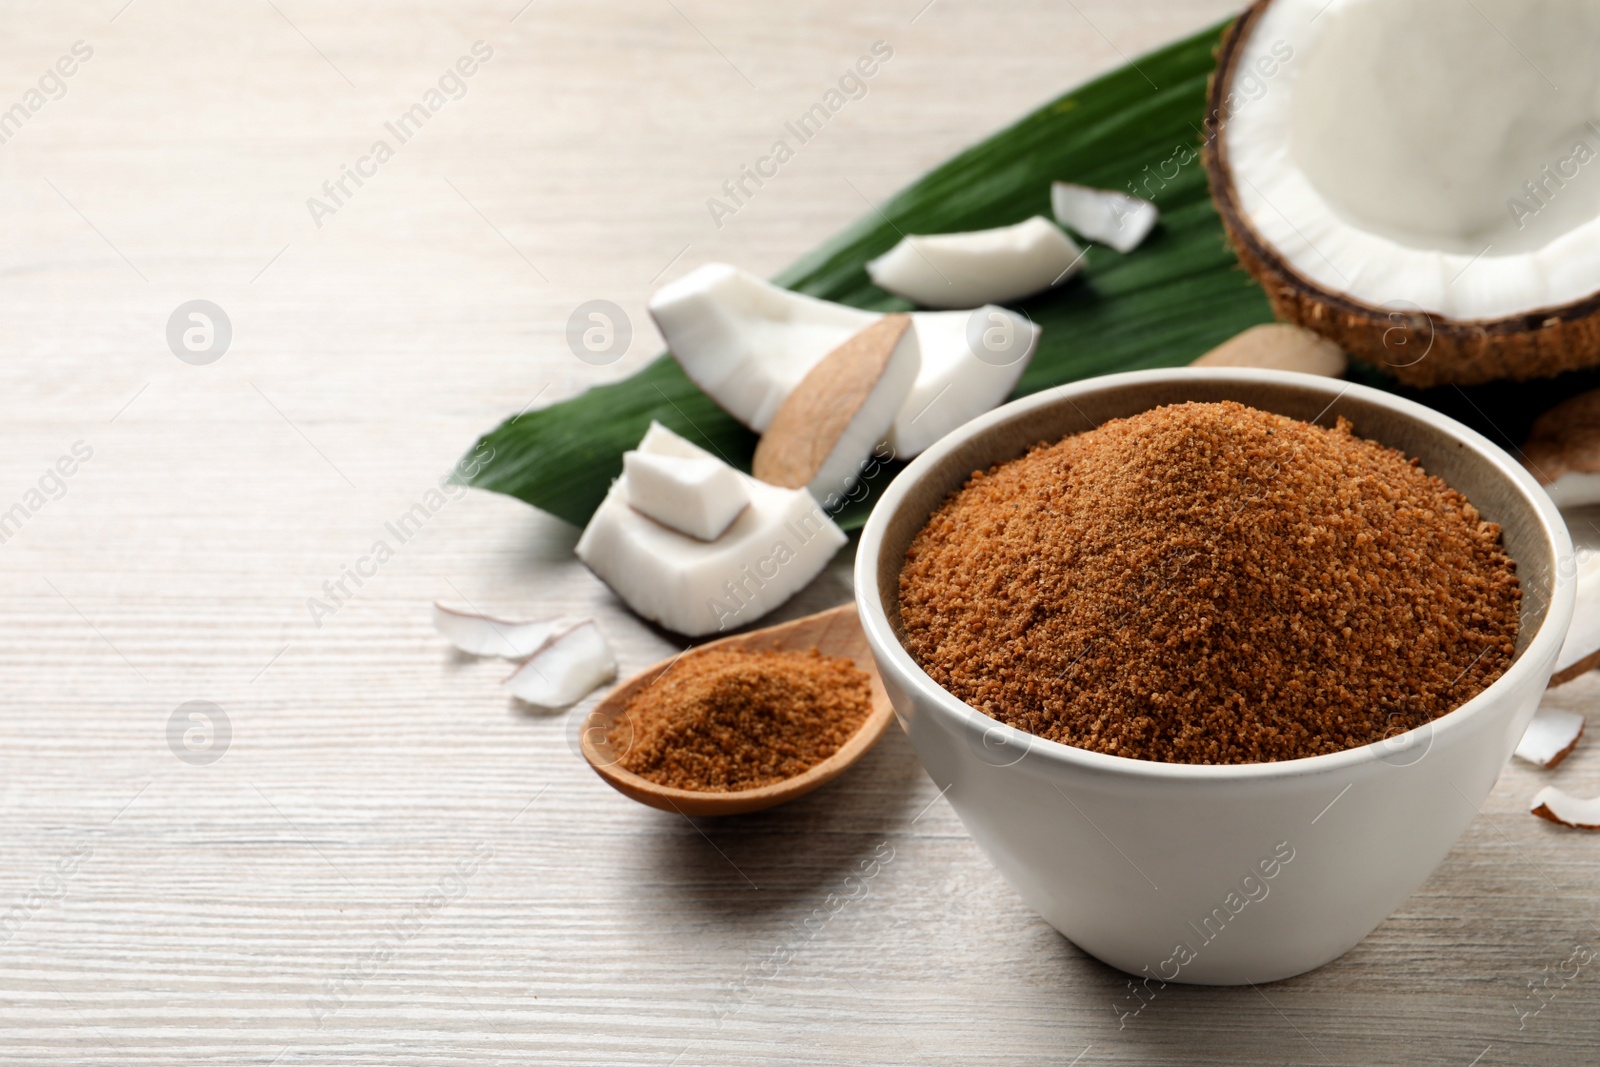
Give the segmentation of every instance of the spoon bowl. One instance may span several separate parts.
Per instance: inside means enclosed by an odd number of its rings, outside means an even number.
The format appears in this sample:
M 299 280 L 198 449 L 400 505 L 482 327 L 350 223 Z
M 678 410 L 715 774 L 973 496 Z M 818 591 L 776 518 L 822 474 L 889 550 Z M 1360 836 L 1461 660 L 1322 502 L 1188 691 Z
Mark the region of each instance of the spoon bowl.
M 854 604 L 848 604 L 793 621 L 710 642 L 653 665 L 612 689 L 588 716 L 581 733 L 580 747 L 588 763 L 608 784 L 631 799 L 656 808 L 685 815 L 725 815 L 757 811 L 790 801 L 823 785 L 852 765 L 874 745 L 893 718 L 893 709 L 880 678 Z M 785 651 L 804 652 L 816 647 L 824 656 L 849 659 L 871 679 L 871 708 L 865 722 L 835 753 L 797 776 L 756 788 L 727 792 L 705 792 L 666 787 L 623 768 L 611 737 L 632 698 L 686 659 L 714 650 Z

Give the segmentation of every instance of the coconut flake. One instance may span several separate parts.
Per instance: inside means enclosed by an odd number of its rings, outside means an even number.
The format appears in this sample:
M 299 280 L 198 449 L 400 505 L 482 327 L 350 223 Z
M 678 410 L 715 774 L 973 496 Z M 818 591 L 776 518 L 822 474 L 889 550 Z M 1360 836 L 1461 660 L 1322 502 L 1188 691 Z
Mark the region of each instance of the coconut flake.
M 1583 829 L 1600 829 L 1600 798 L 1585 799 L 1576 797 L 1557 788 L 1548 786 L 1540 790 L 1533 799 L 1530 810 L 1534 815 L 1569 827 Z
M 1058 222 L 1083 238 L 1108 245 L 1120 253 L 1130 252 L 1142 242 L 1158 221 L 1159 212 L 1154 203 L 1118 192 L 1058 181 L 1053 183 L 1051 189 L 1052 213 Z
M 1540 708 L 1516 748 L 1515 755 L 1521 759 L 1548 769 L 1559 765 L 1575 747 L 1584 732 L 1585 718 L 1581 714 L 1557 708 Z
M 527 703 L 550 709 L 562 708 L 574 703 L 616 676 L 616 661 L 611 649 L 593 620 L 582 620 L 550 640 L 513 672 L 504 682 L 514 696 Z
M 509 621 L 478 613 L 452 608 L 436 602 L 433 611 L 433 620 L 436 630 L 460 650 L 475 656 L 522 660 L 532 655 L 556 635 L 569 629 L 580 620 L 561 617 L 528 622 Z
M 1082 252 L 1058 226 L 1040 215 L 1015 225 L 986 230 L 932 235 L 907 235 L 890 251 L 866 264 L 871 280 L 882 289 L 931 308 L 971 308 L 985 304 L 1012 302 L 1061 284 L 1081 267 Z
M 750 498 L 745 479 L 728 465 L 710 457 L 689 457 L 630 451 L 624 454 L 624 481 L 628 502 L 633 508 L 673 529 L 703 541 L 716 540 L 747 506 Z
M 1573 617 L 1557 659 L 1551 686 L 1561 685 L 1576 678 L 1600 665 L 1600 552 L 1589 551 L 1578 553 L 1575 606 Z

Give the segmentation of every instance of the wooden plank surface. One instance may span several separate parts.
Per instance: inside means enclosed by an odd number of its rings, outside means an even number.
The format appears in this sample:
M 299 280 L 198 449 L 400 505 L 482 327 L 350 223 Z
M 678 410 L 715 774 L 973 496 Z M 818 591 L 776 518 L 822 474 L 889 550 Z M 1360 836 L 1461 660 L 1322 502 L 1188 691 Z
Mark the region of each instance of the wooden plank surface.
M 388 530 L 500 416 L 633 371 L 660 346 L 642 308 L 652 287 L 712 259 L 771 274 L 929 166 L 1072 84 L 1227 13 L 1225 0 L 755 4 L 707 0 L 353 3 L 28 0 L 7 5 L 0 109 L 44 84 L 39 105 L 0 148 L 1 513 L 22 504 L 1 548 L 0 1062 L 22 1064 L 1358 1064 L 1589 1063 L 1600 1038 L 1600 965 L 1529 995 L 1578 945 L 1600 946 L 1600 840 L 1531 819 L 1524 805 L 1542 781 L 1600 793 L 1600 746 L 1584 746 L 1555 776 L 1514 765 L 1436 877 L 1354 952 L 1314 974 L 1264 989 L 1168 989 L 1135 1018 L 1119 1018 L 1125 983 L 1032 916 L 979 853 L 897 732 L 830 788 L 783 809 L 735 821 L 693 823 L 636 806 L 604 786 L 575 756 L 575 715 L 530 715 L 503 696 L 500 666 L 454 658 L 430 630 L 427 604 L 438 597 L 521 614 L 596 614 L 630 674 L 676 646 L 634 619 L 570 557 L 577 531 L 508 499 L 474 492 L 446 499 L 403 541 Z M 704 203 L 880 39 L 895 53 L 866 89 L 734 216 L 715 224 Z M 631 317 L 632 346 L 604 368 L 575 359 L 563 338 L 576 306 L 610 299 Z M 203 367 L 178 360 L 166 341 L 169 316 L 196 298 L 221 306 L 233 328 L 227 352 Z M 481 40 L 493 53 L 404 144 L 385 131 Z M 202 765 L 180 741 L 194 700 L 220 707 L 230 733 L 221 759 Z M 784 616 L 847 599 L 848 551 Z M 358 163 L 370 173 L 324 212 L 306 202 Z M 93 53 L 59 83 L 43 76 L 80 41 Z M 1600 689 L 1592 675 L 1555 699 L 1587 711 Z M 855 891 L 843 879 L 873 857 L 876 874 Z M 382 539 L 394 556 L 376 568 L 361 562 Z M 381 137 L 394 157 L 360 164 Z

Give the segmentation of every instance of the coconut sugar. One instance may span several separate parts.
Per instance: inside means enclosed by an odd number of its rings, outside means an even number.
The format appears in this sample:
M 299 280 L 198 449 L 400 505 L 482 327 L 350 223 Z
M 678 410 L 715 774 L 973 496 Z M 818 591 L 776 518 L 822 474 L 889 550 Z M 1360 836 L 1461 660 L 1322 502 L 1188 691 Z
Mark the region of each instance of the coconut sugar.
M 1465 498 L 1396 450 L 1356 437 L 1346 419 L 1331 430 L 1232 403 L 1187 403 L 1114 420 L 971 476 L 931 517 L 909 548 L 898 584 L 904 646 L 936 682 L 986 715 L 1045 738 L 1097 752 L 1173 763 L 1224 764 L 1295 759 L 1362 746 L 1430 722 L 1480 693 L 1510 666 L 1518 627 L 1520 588 L 1497 526 L 1484 520 Z
M 728 792 L 756 788 L 795 777 L 833 755 L 865 722 L 871 710 L 871 679 L 849 659 L 826 657 L 814 649 L 809 652 L 717 650 L 689 656 L 633 697 L 608 735 L 623 768 L 664 786 L 700 792 Z

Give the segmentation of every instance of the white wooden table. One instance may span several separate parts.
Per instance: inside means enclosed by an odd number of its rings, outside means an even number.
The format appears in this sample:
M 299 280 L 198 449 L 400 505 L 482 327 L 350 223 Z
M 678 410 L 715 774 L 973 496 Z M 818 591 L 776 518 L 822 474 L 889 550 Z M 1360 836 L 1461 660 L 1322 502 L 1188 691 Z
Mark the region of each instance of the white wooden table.
M 475 492 L 447 500 L 403 545 L 387 529 L 502 415 L 634 371 L 660 348 L 642 306 L 653 286 L 713 259 L 771 274 L 926 168 L 1076 82 L 1226 14 L 1230 0 L 1054 0 L 998 6 L 963 0 L 757 5 L 708 0 L 357 3 L 25 0 L 6 6 L 0 109 L 23 103 L 0 150 L 0 403 L 6 446 L 0 454 L 4 826 L 0 833 L 0 1061 L 9 1064 L 1159 1064 L 1592 1063 L 1600 1037 L 1600 964 L 1537 1001 L 1527 989 L 1581 944 L 1600 946 L 1600 840 L 1532 820 L 1524 802 L 1546 775 L 1514 765 L 1441 871 L 1391 920 L 1337 964 L 1267 989 L 1171 989 L 1119 1030 L 1123 977 L 1088 958 L 1027 911 L 981 856 L 897 732 L 830 789 L 760 817 L 695 824 L 638 807 L 605 787 L 573 754 L 574 715 L 531 715 L 505 698 L 497 665 L 456 659 L 430 631 L 428 604 L 438 597 L 530 616 L 575 611 L 598 616 L 630 672 L 671 650 L 571 559 L 576 530 L 507 498 Z M 880 39 L 893 61 L 737 215 L 715 226 L 704 203 Z M 569 313 L 587 299 L 614 300 L 631 316 L 635 338 L 621 362 L 597 369 L 573 357 L 563 339 Z M 233 330 L 226 352 L 206 366 L 179 361 L 166 340 L 169 316 L 196 298 L 222 307 Z M 493 51 L 405 144 L 386 131 L 479 41 Z M 210 764 L 181 744 L 190 700 L 214 703 Z M 785 615 L 843 601 L 848 560 L 842 557 Z M 1578 793 L 1600 792 L 1600 746 L 1590 745 L 1555 779 Z M 877 875 L 845 902 L 844 875 L 875 855 Z M 1592 675 L 1559 699 L 1587 709 L 1600 689 Z M 396 551 L 381 567 L 361 562 L 380 538 Z M 345 164 L 367 175 L 330 200 Z

